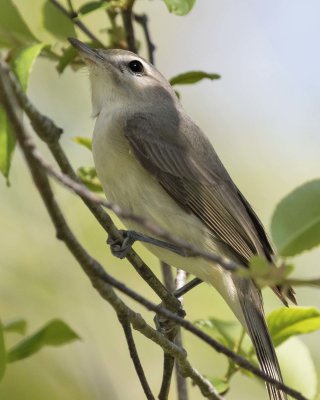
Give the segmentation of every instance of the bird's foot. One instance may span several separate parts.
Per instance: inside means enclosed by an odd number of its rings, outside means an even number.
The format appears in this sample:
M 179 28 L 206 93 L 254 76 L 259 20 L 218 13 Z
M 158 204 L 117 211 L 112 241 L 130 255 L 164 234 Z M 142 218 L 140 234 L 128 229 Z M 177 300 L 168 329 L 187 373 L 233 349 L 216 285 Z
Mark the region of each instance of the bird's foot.
M 121 237 L 116 239 L 110 238 L 107 239 L 107 244 L 111 245 L 110 246 L 111 252 L 115 257 L 122 259 L 126 257 L 131 249 L 133 244 L 137 240 L 134 231 L 124 230 L 119 230 Z
M 179 255 L 184 256 L 188 256 L 187 252 L 183 249 L 177 246 L 151 237 L 131 230 L 119 230 L 123 238 L 113 239 L 109 238 L 106 243 L 110 245 L 112 254 L 116 257 L 121 259 L 126 257 L 131 249 L 134 242 L 138 241 L 151 244 L 171 251 Z

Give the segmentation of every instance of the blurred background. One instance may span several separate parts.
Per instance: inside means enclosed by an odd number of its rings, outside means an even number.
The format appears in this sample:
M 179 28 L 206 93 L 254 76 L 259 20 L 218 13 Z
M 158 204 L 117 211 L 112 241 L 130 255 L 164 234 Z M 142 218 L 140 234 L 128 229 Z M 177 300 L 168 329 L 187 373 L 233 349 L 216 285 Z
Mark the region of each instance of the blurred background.
M 315 0 L 304 2 L 297 0 L 227 2 L 220 0 L 198 0 L 192 12 L 185 17 L 171 16 L 161 0 L 137 0 L 136 11 L 149 15 L 152 38 L 157 47 L 156 65 L 167 78 L 184 71 L 201 70 L 222 74 L 222 80 L 179 88 L 183 105 L 198 125 L 206 132 L 231 175 L 269 230 L 272 213 L 279 200 L 296 186 L 319 176 L 320 118 L 320 58 L 318 48 L 320 3 Z M 27 318 L 30 333 L 51 318 L 62 318 L 81 336 L 81 340 L 60 348 L 46 348 L 29 359 L 10 365 L 0 388 L 0 400 L 119 400 L 144 398 L 130 359 L 122 331 L 113 311 L 98 295 L 62 243 L 58 242 L 44 207 L 32 183 L 19 150 L 13 160 L 10 188 L 3 179 L 0 185 L 0 230 L 1 240 L 0 263 L 0 312 L 3 320 L 19 317 Z M 48 60 L 38 59 L 30 79 L 29 94 L 36 106 L 64 129 L 62 143 L 74 167 L 93 164 L 90 152 L 71 141 L 74 136 L 90 136 L 95 122 L 90 117 L 90 95 L 88 78 L 85 69 L 75 72 L 68 68 L 60 76 Z M 105 243 L 106 235 L 76 197 L 55 185 L 55 191 L 71 226 L 91 254 L 102 262 L 108 272 L 154 301 L 159 301 L 127 262 L 112 257 Z M 311 334 L 300 338 L 307 348 L 294 338 L 278 349 L 286 381 L 310 397 L 315 395 L 307 390 L 316 378 L 314 369 L 303 365 L 310 352 L 319 377 L 320 363 L 319 335 Z M 203 284 L 184 297 L 188 320 L 193 320 L 210 316 L 227 320 L 235 319 L 228 308 L 214 290 Z M 191 363 L 203 374 L 223 376 L 227 364 L 224 358 L 190 335 L 183 334 Z M 140 335 L 135 335 L 147 376 L 155 392 L 160 387 L 162 360 L 161 350 Z M 264 384 L 238 374 L 233 380 L 228 399 L 267 399 Z M 320 250 L 315 250 L 294 259 L 296 277 L 310 277 L 319 275 Z M 311 288 L 300 288 L 296 290 L 299 305 L 320 305 L 319 292 Z M 106 18 L 93 13 L 84 20 L 102 39 L 101 30 L 106 28 Z M 264 293 L 266 312 L 281 306 L 277 299 L 268 288 Z M 159 274 L 158 261 L 138 244 L 137 249 L 145 261 Z M 20 0 L 27 16 L 31 18 L 34 1 Z M 125 298 L 152 323 L 153 315 Z M 190 399 L 201 399 L 198 389 L 190 386 Z M 16 341 L 18 336 L 11 335 L 9 340 Z M 138 38 L 143 39 L 138 27 Z

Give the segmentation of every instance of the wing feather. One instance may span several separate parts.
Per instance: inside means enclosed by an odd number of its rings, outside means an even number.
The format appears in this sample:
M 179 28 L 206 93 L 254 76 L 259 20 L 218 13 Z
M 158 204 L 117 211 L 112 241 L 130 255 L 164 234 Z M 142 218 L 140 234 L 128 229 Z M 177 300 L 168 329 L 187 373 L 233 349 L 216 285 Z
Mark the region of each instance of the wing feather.
M 197 216 L 205 225 L 212 235 L 212 240 L 222 248 L 228 256 L 246 266 L 253 255 L 258 254 L 264 256 L 272 263 L 274 256 L 274 252 L 262 224 L 250 205 L 233 182 L 208 140 L 194 123 L 186 118 L 175 127 L 168 125 L 165 120 L 161 122 L 151 114 L 135 114 L 127 119 L 125 126 L 125 135 L 143 167 L 157 179 L 159 183 L 176 202 L 185 210 Z M 281 291 L 281 287 L 273 287 L 275 292 L 286 305 L 286 301 Z M 286 294 L 294 302 L 294 293 L 290 288 Z

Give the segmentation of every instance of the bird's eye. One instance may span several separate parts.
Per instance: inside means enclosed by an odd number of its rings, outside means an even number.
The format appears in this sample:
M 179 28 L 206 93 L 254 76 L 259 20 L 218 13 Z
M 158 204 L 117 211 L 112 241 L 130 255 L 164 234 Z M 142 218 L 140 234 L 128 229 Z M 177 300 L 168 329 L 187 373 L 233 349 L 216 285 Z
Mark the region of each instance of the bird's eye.
M 135 74 L 142 74 L 144 72 L 144 68 L 142 63 L 141 62 L 137 60 L 130 61 L 128 65 L 130 70 Z

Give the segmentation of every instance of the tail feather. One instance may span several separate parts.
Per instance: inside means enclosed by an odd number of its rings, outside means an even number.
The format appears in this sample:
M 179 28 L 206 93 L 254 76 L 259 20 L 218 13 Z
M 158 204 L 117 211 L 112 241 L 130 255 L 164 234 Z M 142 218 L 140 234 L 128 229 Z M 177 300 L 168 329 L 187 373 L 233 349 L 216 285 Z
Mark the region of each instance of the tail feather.
M 266 323 L 264 316 L 263 305 L 260 289 L 257 288 L 253 281 L 241 278 L 234 277 L 238 296 L 246 324 L 247 331 L 252 341 L 262 371 L 278 381 L 283 382 L 282 376 L 277 358 Z M 287 400 L 286 394 L 282 391 L 274 387 L 273 385 L 266 383 L 266 384 L 270 400 Z

